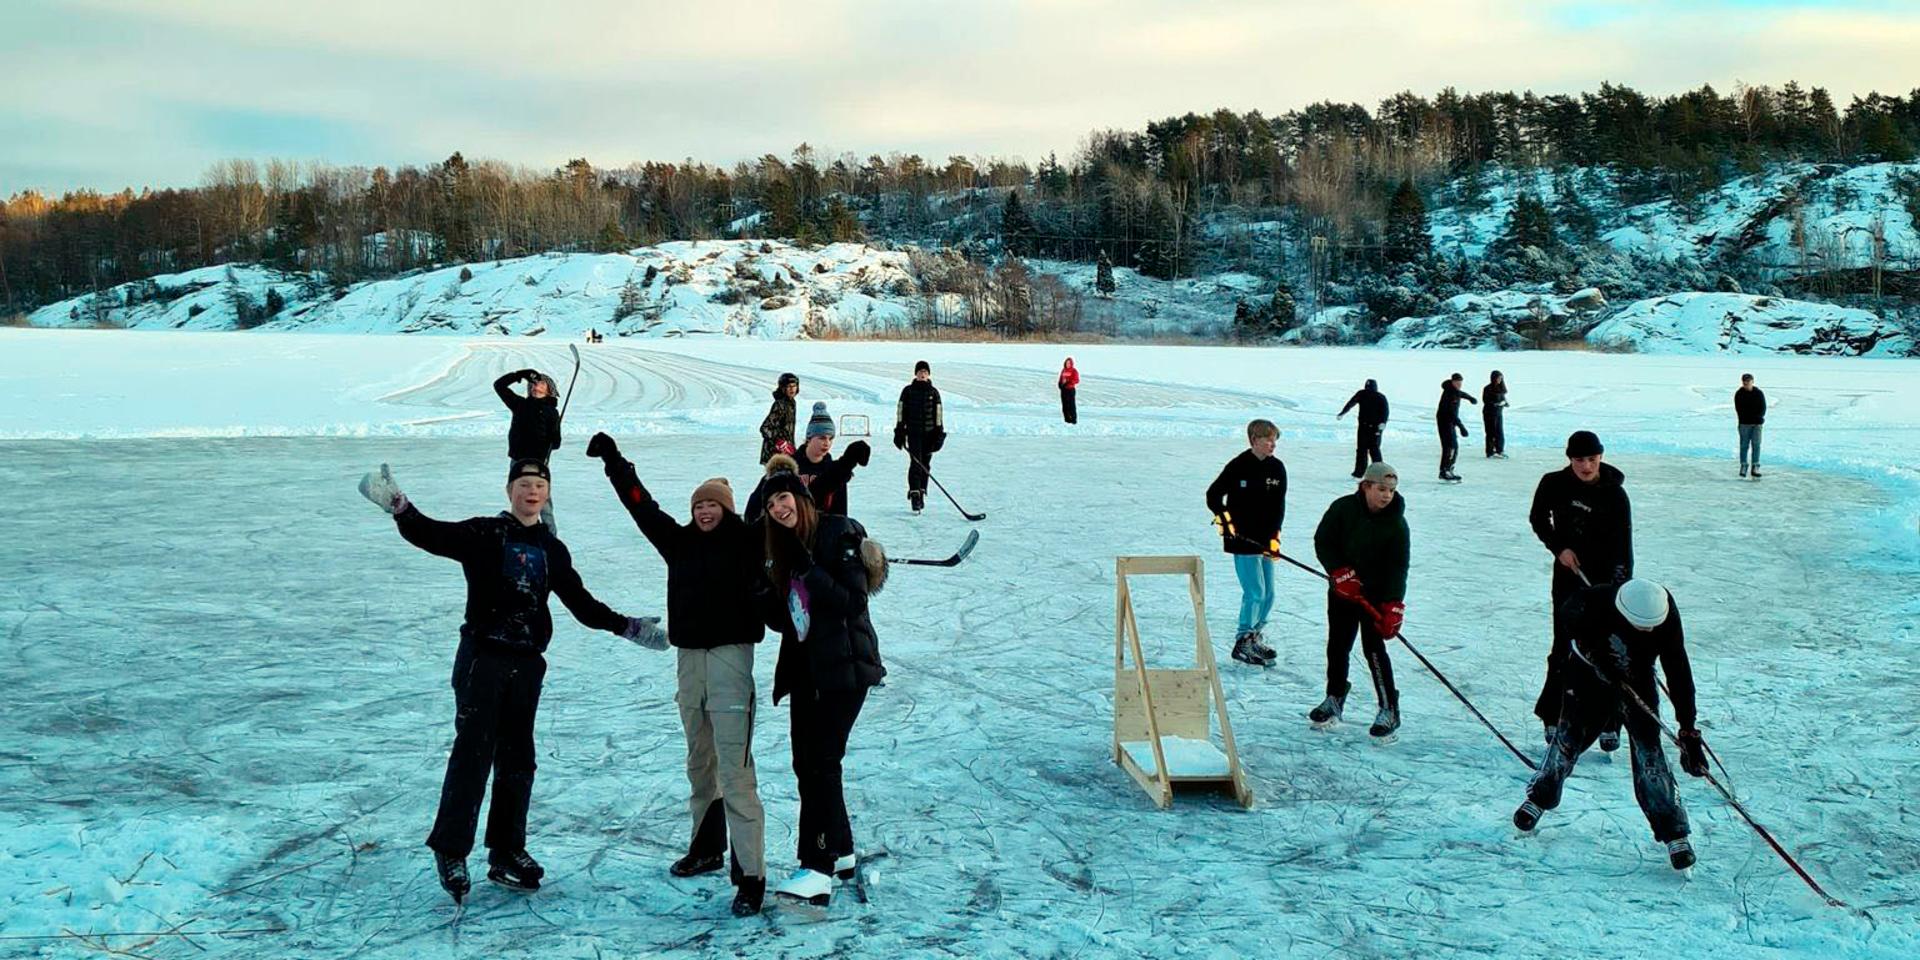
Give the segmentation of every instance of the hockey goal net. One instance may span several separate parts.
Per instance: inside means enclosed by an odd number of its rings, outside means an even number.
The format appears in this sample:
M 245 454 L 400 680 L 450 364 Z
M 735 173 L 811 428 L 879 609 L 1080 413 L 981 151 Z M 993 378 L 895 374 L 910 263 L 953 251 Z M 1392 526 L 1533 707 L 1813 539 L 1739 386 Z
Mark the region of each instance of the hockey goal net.
M 839 426 L 839 435 L 846 436 L 871 437 L 870 421 L 868 415 L 854 414 L 844 414 L 840 417 Z

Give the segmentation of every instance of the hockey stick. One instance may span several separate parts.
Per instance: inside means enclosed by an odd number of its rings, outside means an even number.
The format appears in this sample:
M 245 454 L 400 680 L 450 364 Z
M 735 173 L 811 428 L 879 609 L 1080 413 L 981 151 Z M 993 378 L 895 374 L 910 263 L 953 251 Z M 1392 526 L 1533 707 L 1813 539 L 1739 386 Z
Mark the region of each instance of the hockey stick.
M 581 357 L 576 345 L 569 343 L 569 347 L 574 363 L 574 368 L 558 419 L 563 422 L 573 389 L 579 375 L 581 363 Z
M 986 519 L 986 513 L 977 514 L 966 511 L 922 461 L 908 450 L 907 454 L 912 462 L 919 467 L 942 493 L 969 522 L 976 522 Z
M 1538 769 L 1538 764 L 1524 753 L 1479 710 L 1452 682 L 1401 633 L 1394 635 L 1422 664 L 1434 676 L 1485 726 L 1522 762 L 1531 769 Z M 1293 558 L 1282 552 L 1276 552 L 1271 555 L 1330 583 L 1330 576 L 1316 568 Z M 1372 616 L 1377 617 L 1377 612 L 1371 604 L 1361 600 L 1360 605 Z
M 968 558 L 979 540 L 978 530 L 969 530 L 968 535 L 959 550 L 950 557 L 943 559 L 889 558 L 890 563 L 947 567 L 954 567 Z
M 1829 905 L 1865 915 L 1865 911 L 1858 910 L 1824 890 L 1820 885 L 1770 833 L 1754 819 L 1732 793 L 1708 772 L 1699 776 L 1716 789 L 1738 814 L 1807 885 Z M 1586 657 L 1576 644 L 1570 644 L 1570 651 L 1591 669 L 1603 681 L 1611 680 L 1677 749 L 1681 749 L 1677 736 L 1663 723 L 1658 715 L 1632 687 L 1621 678 L 1611 676 Z

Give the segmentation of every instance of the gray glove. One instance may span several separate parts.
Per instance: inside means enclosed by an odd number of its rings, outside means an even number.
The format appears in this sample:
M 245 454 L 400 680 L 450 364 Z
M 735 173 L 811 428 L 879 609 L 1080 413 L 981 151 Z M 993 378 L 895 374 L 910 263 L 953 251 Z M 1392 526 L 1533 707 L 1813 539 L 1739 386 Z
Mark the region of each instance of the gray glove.
M 377 472 L 369 472 L 364 475 L 358 486 L 361 495 L 390 515 L 402 512 L 410 503 L 393 477 L 387 464 L 383 463 Z
M 667 635 L 659 626 L 659 617 L 630 617 L 620 635 L 624 639 L 651 650 L 665 650 L 669 646 Z

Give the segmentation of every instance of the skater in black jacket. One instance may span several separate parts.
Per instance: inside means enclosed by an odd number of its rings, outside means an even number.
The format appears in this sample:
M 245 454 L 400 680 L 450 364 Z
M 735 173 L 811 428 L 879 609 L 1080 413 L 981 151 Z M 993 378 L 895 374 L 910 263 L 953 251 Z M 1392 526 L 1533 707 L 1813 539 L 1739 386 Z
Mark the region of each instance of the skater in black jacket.
M 764 574 L 764 534 L 758 526 L 746 524 L 734 511 L 733 490 L 724 478 L 712 478 L 694 489 L 690 499 L 691 522 L 681 525 L 658 504 L 610 437 L 600 432 L 588 442 L 587 455 L 603 459 L 605 472 L 618 498 L 667 566 L 668 639 L 677 652 L 676 698 L 686 740 L 692 836 L 687 854 L 669 867 L 672 876 L 689 877 L 722 870 L 731 852 L 735 916 L 758 914 L 765 890 L 764 819 L 752 749 L 755 715 L 754 647 L 765 637 L 766 604 L 772 593 Z
M 463 901 L 470 887 L 465 861 L 472 848 L 485 787 L 491 773 L 494 786 L 485 837 L 492 880 L 519 889 L 537 889 L 544 870 L 526 851 L 526 824 L 535 769 L 534 721 L 547 664 L 543 656 L 553 633 L 547 598 L 557 595 L 579 622 L 653 649 L 665 649 L 666 639 L 654 618 L 637 619 L 618 614 L 588 593 L 573 565 L 568 549 L 539 519 L 548 495 L 550 476 L 545 462 L 532 458 L 515 461 L 508 475 L 509 511 L 452 523 L 428 518 L 407 500 L 385 465 L 361 480 L 360 493 L 392 516 L 403 539 L 425 551 L 462 563 L 468 596 L 452 676 L 456 705 L 454 743 L 447 764 L 436 821 L 426 844 L 432 849 L 440 882 L 456 901 Z
M 561 425 L 556 385 L 551 378 L 530 368 L 507 373 L 494 381 L 494 390 L 512 414 L 509 432 L 509 456 L 511 460 L 532 459 L 545 463 L 549 462 L 552 452 L 562 445 Z M 522 381 L 528 382 L 527 396 L 521 396 L 510 389 L 511 385 Z
M 1561 716 L 1561 703 L 1566 685 L 1570 638 L 1569 625 L 1558 615 L 1569 598 L 1588 585 L 1620 584 L 1633 576 L 1631 500 L 1624 488 L 1624 473 L 1604 461 L 1604 447 L 1595 433 L 1583 430 L 1571 434 L 1566 445 L 1567 468 L 1542 475 L 1532 501 L 1528 520 L 1537 537 L 1553 557 L 1551 587 L 1552 640 L 1545 680 L 1534 709 L 1550 740 Z M 1620 720 L 1616 718 L 1601 728 L 1598 745 L 1609 754 L 1619 747 Z
M 775 890 L 780 897 L 823 905 L 830 901 L 835 876 L 851 876 L 858 863 L 843 787 L 843 763 L 850 737 L 869 690 L 886 676 L 869 610 L 869 596 L 883 588 L 888 568 L 884 552 L 857 521 L 815 510 L 809 487 L 774 460 L 761 486 L 768 496 L 764 528 L 768 581 L 780 599 L 768 624 L 781 632 L 781 645 L 774 675 L 773 700 L 790 699 L 792 760 L 800 797 L 797 827 L 799 870 Z
M 1477 401 L 1461 388 L 1465 378 L 1459 373 L 1455 373 L 1441 384 L 1442 394 L 1436 413 L 1436 423 L 1441 444 L 1441 454 L 1439 478 L 1444 481 L 1458 482 L 1462 479 L 1453 470 L 1458 455 L 1458 438 L 1469 436 L 1468 431 L 1459 415 L 1459 405 L 1462 400 L 1477 405 Z
M 1232 658 L 1251 665 L 1271 667 L 1278 654 L 1263 642 L 1263 630 L 1275 600 L 1275 558 L 1279 553 L 1287 489 L 1287 473 L 1283 462 L 1273 454 L 1279 434 L 1276 424 L 1258 418 L 1247 425 L 1248 449 L 1229 461 L 1206 491 L 1206 503 L 1222 533 L 1224 551 L 1231 555 L 1242 593 Z
M 1494 369 L 1491 373 L 1489 382 L 1483 387 L 1481 408 L 1486 458 L 1507 459 L 1504 451 L 1504 428 L 1503 411 L 1509 405 L 1506 398 L 1508 390 L 1502 372 Z
M 1326 699 L 1307 715 L 1317 728 L 1329 726 L 1340 720 L 1350 685 L 1347 680 L 1350 655 L 1357 631 L 1376 693 L 1378 712 L 1369 734 L 1383 741 L 1393 737 L 1400 725 L 1397 691 L 1385 642 L 1398 635 L 1404 617 L 1410 546 L 1404 499 L 1397 493 L 1398 476 L 1394 468 L 1383 462 L 1369 465 L 1355 493 L 1334 500 L 1323 516 L 1313 538 L 1316 557 L 1329 574 Z
M 1659 690 L 1653 669 L 1659 665 L 1671 695 L 1682 770 L 1698 778 L 1709 772 L 1703 738 L 1696 726 L 1696 692 L 1685 647 L 1680 614 L 1668 591 L 1651 581 L 1636 579 L 1584 589 L 1569 597 L 1560 614 L 1569 624 L 1573 639 L 1573 661 L 1568 665 L 1569 691 L 1545 759 L 1526 788 L 1526 799 L 1513 815 L 1515 826 L 1524 831 L 1533 831 L 1544 812 L 1557 808 L 1566 778 L 1605 725 L 1624 712 L 1630 743 L 1635 796 L 1657 840 L 1666 845 L 1672 867 L 1683 870 L 1695 864 L 1687 816 L 1663 752 L 1658 721 L 1639 708 L 1634 698 L 1653 711 L 1659 710 Z
M 1369 462 L 1376 463 L 1382 460 L 1381 445 L 1384 428 L 1389 416 L 1389 402 L 1379 390 L 1375 380 L 1367 379 L 1363 389 L 1356 391 L 1337 414 L 1337 419 L 1355 407 L 1359 408 L 1356 438 L 1355 463 L 1352 477 L 1360 480 Z
M 916 362 L 913 380 L 902 389 L 897 405 L 896 422 L 893 433 L 893 446 L 908 452 L 910 459 L 907 478 L 908 498 L 912 512 L 918 513 L 923 509 L 932 455 L 943 448 L 945 436 L 942 402 L 939 391 L 931 382 L 930 366 L 926 360 Z
M 1753 374 L 1742 374 L 1741 383 L 1733 397 L 1736 414 L 1739 444 L 1740 476 L 1761 479 L 1760 464 L 1761 441 L 1767 406 L 1764 392 L 1755 385 Z

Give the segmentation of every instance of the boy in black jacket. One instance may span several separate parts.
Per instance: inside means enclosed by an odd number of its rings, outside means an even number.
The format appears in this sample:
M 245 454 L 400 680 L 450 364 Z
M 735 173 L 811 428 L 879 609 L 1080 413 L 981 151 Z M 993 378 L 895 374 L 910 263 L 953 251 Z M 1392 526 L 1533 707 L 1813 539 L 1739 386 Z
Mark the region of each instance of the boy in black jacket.
M 1337 420 L 1354 407 L 1359 407 L 1356 437 L 1355 464 L 1352 477 L 1357 480 L 1361 479 L 1368 464 L 1382 462 L 1381 444 L 1385 425 L 1389 417 L 1389 402 L 1379 390 L 1375 379 L 1367 379 L 1363 388 L 1352 395 L 1336 416 Z
M 536 460 L 544 464 L 549 462 L 552 452 L 561 446 L 561 426 L 556 385 L 550 377 L 529 368 L 504 374 L 494 382 L 494 391 L 511 412 L 509 435 L 509 455 L 511 461 Z M 550 499 L 539 517 L 553 533 L 557 533 L 557 524 Z M 527 381 L 527 395 L 523 397 L 510 390 L 512 383 Z
M 1271 667 L 1277 652 L 1263 643 L 1263 629 L 1275 599 L 1275 558 L 1280 550 L 1280 530 L 1284 519 L 1288 476 L 1283 462 L 1273 455 L 1279 433 L 1275 423 L 1258 418 L 1247 425 L 1248 449 L 1229 461 L 1206 490 L 1206 503 L 1222 533 L 1224 551 L 1232 556 L 1242 593 L 1232 658 L 1254 666 Z
M 637 619 L 618 614 L 593 597 L 583 585 L 567 549 L 538 518 L 547 500 L 550 478 L 545 462 L 528 458 L 514 462 L 508 476 L 509 511 L 450 523 L 427 518 L 401 493 L 386 464 L 360 481 L 361 494 L 393 516 L 401 536 L 414 546 L 461 563 L 467 584 L 467 602 L 451 679 L 456 697 L 455 737 L 444 778 L 438 814 L 427 844 L 433 851 L 440 884 L 460 903 L 471 888 L 465 861 L 472 847 L 484 790 L 491 772 L 494 784 L 486 834 L 491 880 L 517 889 L 536 890 L 545 871 L 525 850 L 526 823 L 535 768 L 534 720 L 546 667 L 543 655 L 553 633 L 547 598 L 556 594 L 579 622 L 656 650 L 667 643 L 654 618 Z
M 926 360 L 916 362 L 913 380 L 902 389 L 898 400 L 893 445 L 909 453 L 910 461 L 907 480 L 910 509 L 917 514 L 923 509 L 932 455 L 943 448 L 945 435 L 942 403 L 939 391 L 931 384 L 930 366 Z
M 761 529 L 743 522 L 734 511 L 733 493 L 725 478 L 710 479 L 695 489 L 690 502 L 692 521 L 682 526 L 661 508 L 609 436 L 597 432 L 588 443 L 587 455 L 603 459 L 606 474 L 623 506 L 668 566 L 668 640 L 678 650 L 676 698 L 685 732 L 693 834 L 688 853 L 669 868 L 673 876 L 688 877 L 721 870 L 731 848 L 736 917 L 759 913 L 765 889 L 764 818 L 751 746 L 755 722 L 754 646 L 763 639 L 769 586 L 763 572 L 765 553 Z
M 1403 498 L 1397 492 L 1398 475 L 1392 466 L 1383 462 L 1369 465 L 1355 493 L 1333 500 L 1321 519 L 1314 536 L 1315 555 L 1329 575 L 1326 698 L 1307 715 L 1316 728 L 1330 727 L 1340 720 L 1350 685 L 1347 679 L 1350 655 L 1357 632 L 1375 689 L 1379 711 L 1368 733 L 1384 743 L 1395 737 L 1401 722 L 1393 670 L 1384 642 L 1398 635 L 1404 615 L 1411 542 Z
M 1442 394 L 1436 412 L 1436 423 L 1441 444 L 1440 480 L 1459 483 L 1461 479 L 1453 470 L 1458 456 L 1458 438 L 1468 436 L 1468 430 L 1459 417 L 1459 405 L 1462 400 L 1477 405 L 1477 401 L 1462 388 L 1464 376 L 1457 372 L 1441 384 Z
M 1545 680 L 1534 711 L 1544 724 L 1549 741 L 1560 718 L 1570 641 L 1569 626 L 1559 614 L 1568 598 L 1590 584 L 1619 584 L 1633 577 L 1633 558 L 1630 499 L 1624 488 L 1624 473 L 1603 461 L 1604 447 L 1595 433 L 1582 430 L 1570 435 L 1566 448 L 1568 467 L 1542 476 L 1537 487 L 1529 514 L 1530 525 L 1553 558 L 1551 586 L 1552 641 Z M 1620 720 L 1616 718 L 1598 734 L 1601 751 L 1611 754 L 1620 744 Z
M 1695 691 L 1679 613 L 1668 591 L 1651 581 L 1634 579 L 1621 584 L 1585 588 L 1569 598 L 1561 612 L 1573 634 L 1573 661 L 1568 665 L 1569 691 L 1546 757 L 1527 787 L 1525 801 L 1515 812 L 1513 822 L 1521 831 L 1533 831 L 1543 813 L 1558 806 L 1565 780 L 1602 728 L 1624 709 L 1630 739 L 1635 795 L 1657 840 L 1666 845 L 1673 868 L 1684 870 L 1694 865 L 1688 820 L 1663 753 L 1658 720 L 1639 708 L 1658 711 L 1659 693 L 1653 667 L 1660 665 L 1671 693 L 1682 770 L 1698 778 L 1708 773 L 1704 741 L 1696 725 Z

